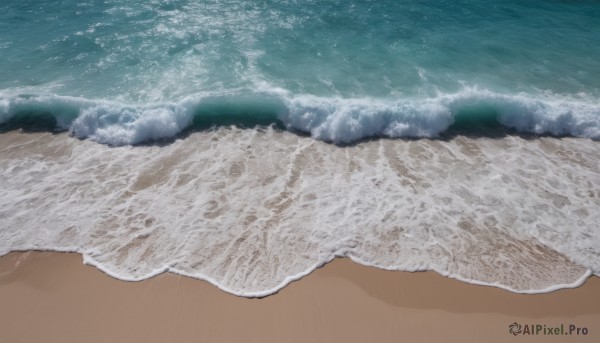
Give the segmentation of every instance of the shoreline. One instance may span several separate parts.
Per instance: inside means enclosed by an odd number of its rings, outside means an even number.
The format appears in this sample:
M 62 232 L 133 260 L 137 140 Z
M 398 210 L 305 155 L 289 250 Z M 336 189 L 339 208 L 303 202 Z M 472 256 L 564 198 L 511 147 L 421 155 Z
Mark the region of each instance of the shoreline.
M 222 342 L 240 341 L 251 342 L 361 341 L 396 342 L 400 339 L 412 341 L 475 341 L 504 342 L 511 339 L 522 339 L 528 341 L 593 341 L 599 339 L 600 305 L 600 278 L 591 275 L 581 287 L 540 294 L 519 294 L 493 287 L 473 285 L 445 277 L 433 272 L 393 272 L 359 265 L 346 258 L 335 260 L 285 287 L 277 293 L 264 298 L 244 298 L 225 293 L 207 282 L 169 273 L 162 274 L 144 281 L 128 282 L 114 279 L 92 266 L 84 265 L 80 254 L 52 252 L 13 252 L 0 258 L 0 341 L 19 342 L 41 341 L 52 342 L 105 342 L 109 341 L 158 342 L 162 341 L 195 342 L 201 341 Z M 512 322 L 552 326 L 573 324 L 588 329 L 588 335 L 570 336 L 554 336 L 534 335 L 512 338 L 507 329 Z
M 448 142 L 380 140 L 344 148 L 283 132 L 229 129 L 194 134 L 167 146 L 113 148 L 60 135 L 10 133 L 0 137 L 5 144 L 1 159 L 5 189 L 2 199 L 6 204 L 0 251 L 39 249 L 83 252 L 90 258 L 85 261 L 122 280 L 138 280 L 168 270 L 180 274 L 211 281 L 231 293 L 246 296 L 264 296 L 337 256 L 349 256 L 361 264 L 396 270 L 433 270 L 463 281 L 472 280 L 518 292 L 537 293 L 561 286 L 579 284 L 588 269 L 597 270 L 595 252 L 598 233 L 591 229 L 597 218 L 598 197 L 595 144 L 578 139 L 528 141 L 520 138 L 486 139 L 458 138 Z M 40 223 L 45 226 L 45 235 L 39 235 Z

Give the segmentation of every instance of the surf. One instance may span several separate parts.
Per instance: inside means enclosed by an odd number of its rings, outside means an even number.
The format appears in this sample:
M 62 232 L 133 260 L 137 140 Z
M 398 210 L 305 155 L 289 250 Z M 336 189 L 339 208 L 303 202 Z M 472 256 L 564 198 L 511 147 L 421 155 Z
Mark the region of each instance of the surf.
M 432 98 L 385 99 L 365 98 L 349 99 L 308 95 L 295 95 L 283 92 L 190 96 L 178 102 L 147 104 L 126 104 L 110 101 L 51 95 L 0 95 L 0 129 L 7 131 L 13 129 L 60 131 L 69 131 L 72 136 L 114 146 L 142 144 L 160 140 L 174 139 L 183 133 L 225 126 L 252 127 L 273 125 L 279 128 L 310 135 L 316 139 L 337 144 L 347 144 L 370 138 L 436 138 L 448 133 L 485 134 L 486 128 L 495 130 L 510 129 L 517 133 L 543 135 L 585 137 L 596 140 L 600 138 L 600 103 L 585 96 L 569 97 L 553 94 L 533 96 L 526 94 L 507 95 L 475 88 L 466 88 L 460 92 L 451 94 L 439 94 Z

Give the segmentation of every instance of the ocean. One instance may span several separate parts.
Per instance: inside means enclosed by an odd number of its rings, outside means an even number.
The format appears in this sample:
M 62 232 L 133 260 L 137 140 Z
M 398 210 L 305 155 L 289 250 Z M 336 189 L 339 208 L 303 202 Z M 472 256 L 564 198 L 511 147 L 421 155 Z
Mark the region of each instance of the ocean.
M 224 290 L 242 296 L 266 296 L 339 256 L 378 268 L 407 271 L 430 270 L 467 282 L 501 287 L 515 292 L 536 293 L 580 285 L 588 276 L 600 273 L 600 148 L 600 4 L 596 1 L 364 1 L 134 0 L 78 1 L 4 0 L 0 10 L 0 256 L 16 250 L 74 251 L 108 274 L 124 280 L 142 280 L 167 271 L 206 280 Z

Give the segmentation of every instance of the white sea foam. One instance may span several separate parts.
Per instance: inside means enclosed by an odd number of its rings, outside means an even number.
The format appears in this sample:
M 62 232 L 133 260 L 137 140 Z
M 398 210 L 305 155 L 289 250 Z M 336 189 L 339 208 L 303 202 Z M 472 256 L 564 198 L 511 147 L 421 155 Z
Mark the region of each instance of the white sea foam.
M 314 138 L 337 143 L 349 143 L 368 137 L 378 136 L 399 137 L 432 137 L 445 130 L 453 123 L 453 116 L 449 107 L 444 103 L 444 99 L 435 98 L 418 101 L 385 101 L 370 99 L 321 98 L 313 96 L 298 96 L 288 100 L 289 110 L 281 115 L 283 121 L 290 128 L 310 133 Z
M 600 273 L 600 233 L 595 229 L 600 217 L 600 179 L 597 169 L 598 154 L 597 143 L 589 140 L 542 138 L 530 141 L 512 136 L 496 139 L 471 139 L 398 141 L 381 139 L 345 148 L 284 132 L 267 129 L 222 128 L 194 134 L 165 146 L 113 147 L 71 139 L 65 135 L 0 134 L 0 256 L 13 250 L 40 249 L 81 252 L 87 262 L 122 280 L 140 280 L 167 271 L 207 280 L 230 293 L 246 296 L 263 296 L 271 293 L 337 256 L 346 256 L 360 263 L 393 270 L 432 270 L 464 281 L 501 287 L 518 292 L 540 292 L 579 285 L 591 272 Z
M 434 137 L 448 129 L 461 110 L 472 108 L 495 111 L 497 122 L 505 126 L 519 131 L 540 134 L 567 135 L 600 139 L 600 104 L 596 99 L 574 98 L 550 94 L 536 97 L 524 94 L 512 95 L 500 94 L 475 88 L 467 88 L 457 94 L 440 94 L 436 97 L 423 99 L 409 99 L 397 101 L 388 101 L 369 99 L 320 98 L 313 96 L 298 96 L 287 100 L 289 111 L 282 116 L 283 121 L 291 128 L 311 133 L 313 137 L 337 143 L 348 143 L 367 137 L 377 136 L 398 137 Z
M 71 132 L 76 136 L 82 138 L 89 138 L 95 141 L 112 145 L 119 145 L 136 144 L 175 136 L 192 124 L 192 113 L 187 109 L 178 105 L 166 105 L 151 107 L 117 106 L 110 104 L 103 104 L 84 109 L 71 126 Z
M 440 94 L 432 98 L 391 100 L 373 99 L 350 99 L 295 95 L 279 90 L 255 94 L 206 94 L 188 97 L 178 102 L 130 105 L 112 101 L 96 101 L 79 98 L 52 95 L 24 96 L 0 94 L 0 125 L 15 116 L 24 116 L 34 113 L 50 113 L 55 116 L 58 128 L 71 130 L 74 135 L 80 138 L 89 138 L 100 143 L 115 145 L 137 144 L 153 140 L 174 137 L 190 126 L 196 118 L 207 115 L 199 109 L 208 102 L 214 105 L 220 102 L 224 105 L 221 113 L 210 114 L 226 118 L 234 106 L 243 107 L 248 96 L 254 97 L 254 111 L 270 113 L 272 122 L 280 121 L 290 129 L 311 133 L 314 138 L 336 143 L 348 143 L 371 137 L 435 137 L 448 129 L 462 112 L 470 109 L 474 121 L 487 119 L 477 117 L 491 114 L 499 124 L 519 131 L 538 134 L 565 135 L 600 139 L 600 105 L 597 100 L 579 96 L 540 95 L 534 96 L 523 94 L 509 95 L 473 88 L 467 88 L 461 92 L 453 94 Z M 250 123 L 257 114 L 249 110 L 246 117 Z M 264 109 L 260 109 L 261 100 L 264 104 Z

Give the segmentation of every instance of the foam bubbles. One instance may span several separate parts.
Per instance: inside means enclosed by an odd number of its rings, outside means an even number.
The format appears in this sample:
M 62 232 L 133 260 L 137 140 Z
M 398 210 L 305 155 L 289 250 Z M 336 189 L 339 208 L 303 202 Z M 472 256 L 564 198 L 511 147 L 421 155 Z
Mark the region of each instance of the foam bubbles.
M 526 140 L 512 135 L 498 139 L 407 140 L 376 140 L 343 147 L 272 129 L 219 128 L 194 134 L 164 146 L 110 147 L 61 135 L 7 133 L 0 136 L 0 255 L 13 250 L 44 249 L 81 252 L 87 261 L 115 277 L 127 280 L 140 280 L 167 271 L 207 280 L 230 293 L 246 296 L 265 296 L 338 256 L 346 256 L 360 263 L 393 270 L 432 270 L 464 281 L 501 287 L 518 292 L 540 292 L 579 285 L 591 272 L 600 273 L 600 237 L 595 225 L 599 220 L 600 181 L 597 170 L 598 152 L 596 142 L 574 138 Z
M 600 138 L 600 105 L 596 100 L 572 98 L 556 95 L 547 95 L 535 97 L 523 94 L 513 95 L 501 94 L 475 88 L 465 88 L 462 92 L 451 94 L 440 94 L 436 97 L 423 99 L 407 99 L 395 100 L 323 98 L 311 96 L 299 96 L 288 99 L 289 111 L 282 116 L 283 121 L 291 128 L 310 133 L 315 138 L 336 143 L 348 143 L 370 137 L 385 136 L 394 138 L 407 137 L 434 137 L 447 130 L 454 122 L 457 115 L 465 109 L 478 107 L 481 112 L 492 111 L 496 121 L 500 124 L 519 131 L 538 134 L 569 135 L 596 139 Z M 481 115 L 476 112 L 474 116 Z
M 350 143 L 368 137 L 378 136 L 403 137 L 432 137 L 448 128 L 453 121 L 452 114 L 448 108 L 434 99 L 427 99 L 420 103 L 413 101 L 400 101 L 396 102 L 365 99 L 320 98 L 312 96 L 300 96 L 289 99 L 289 110 L 281 119 L 291 128 L 311 133 L 314 138 L 337 143 Z
M 138 107 L 112 106 L 108 104 L 86 108 L 71 125 L 71 131 L 75 137 L 86 138 L 103 143 L 117 146 L 140 143 L 174 137 L 191 124 L 192 120 L 192 113 L 187 109 L 177 105 L 154 107 Z
M 68 129 L 77 137 L 90 139 L 100 143 L 119 146 L 137 144 L 154 140 L 174 137 L 190 127 L 196 121 L 201 122 L 209 117 L 222 119 L 214 122 L 232 122 L 228 117 L 235 118 L 241 126 L 251 123 L 262 124 L 280 122 L 290 129 L 309 133 L 317 139 L 335 143 L 350 143 L 371 137 L 436 137 L 448 130 L 465 112 L 472 121 L 491 120 L 500 125 L 522 132 L 562 136 L 566 135 L 600 139 L 600 104 L 595 100 L 580 96 L 565 96 L 542 94 L 535 96 L 524 94 L 508 95 L 475 88 L 466 88 L 461 92 L 426 98 L 386 99 L 350 99 L 304 95 L 294 95 L 279 89 L 256 93 L 205 94 L 188 97 L 178 102 L 139 104 L 127 104 L 119 102 L 50 95 L 0 95 L 0 125 L 15 117 L 25 117 L 42 113 L 50 113 L 56 120 L 56 129 Z

